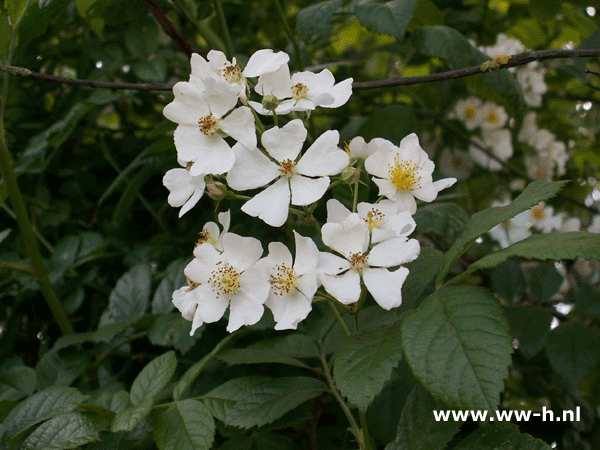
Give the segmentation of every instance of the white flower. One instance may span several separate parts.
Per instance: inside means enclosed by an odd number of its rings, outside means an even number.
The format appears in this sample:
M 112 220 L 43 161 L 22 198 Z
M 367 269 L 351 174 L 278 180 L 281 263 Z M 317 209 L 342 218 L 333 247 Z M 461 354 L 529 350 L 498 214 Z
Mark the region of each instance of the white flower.
M 544 74 L 542 70 L 536 70 L 537 62 L 533 62 L 536 64 L 528 64 L 527 66 L 519 68 L 516 73 L 517 78 L 522 90 L 526 104 L 533 107 L 541 107 L 543 94 L 547 91 L 548 88 L 544 80 Z
M 357 213 L 366 223 L 371 234 L 371 245 L 389 239 L 397 237 L 406 237 L 412 233 L 417 226 L 409 211 L 399 211 L 397 203 L 389 200 L 384 200 L 379 203 L 373 204 L 362 202 L 357 205 Z M 330 199 L 327 203 L 327 222 L 342 224 L 351 213 L 342 203 L 335 199 Z
M 539 130 L 537 126 L 537 113 L 533 111 L 529 111 L 524 117 L 522 126 L 517 136 L 518 141 L 534 147 L 537 139 L 537 134 Z
M 379 149 L 383 147 L 387 147 L 393 144 L 386 140 L 381 138 L 374 138 L 367 144 L 363 137 L 357 136 L 351 140 L 347 147 L 350 157 L 356 157 L 365 159 L 374 153 Z
M 244 106 L 236 109 L 227 115 L 235 106 L 238 100 L 238 88 L 222 80 L 205 76 L 202 81 L 178 82 L 173 89 L 175 99 L 163 109 L 164 116 L 179 125 L 173 134 L 179 160 L 193 163 L 190 168 L 190 174 L 196 176 L 203 174 L 222 174 L 229 170 L 233 164 L 235 157 L 229 145 L 219 133 L 225 133 L 244 145 L 253 148 L 256 144 L 256 134 L 253 114 L 249 108 Z
M 454 177 L 459 180 L 467 179 L 471 174 L 473 167 L 473 162 L 468 153 L 468 152 L 455 149 L 444 148 L 442 152 L 439 163 L 440 170 L 444 175 Z
M 192 176 L 186 169 L 180 168 L 176 168 L 168 171 L 163 178 L 163 184 L 170 192 L 168 198 L 169 205 L 176 207 L 181 207 L 179 214 L 180 218 L 195 205 L 203 195 L 205 187 L 204 175 Z
M 506 56 L 521 53 L 525 51 L 525 47 L 519 40 L 509 37 L 505 33 L 501 33 L 497 35 L 496 43 L 494 46 L 482 47 L 479 49 L 490 56 L 490 57 L 495 58 L 502 56 Z
M 520 241 L 530 236 L 531 232 L 528 225 L 528 213 L 525 211 L 510 219 L 505 220 L 505 221 L 489 230 L 491 237 L 499 243 L 501 248 L 505 248 L 516 242 Z M 491 206 L 494 207 L 504 206 L 510 203 L 509 201 L 494 201 Z
M 581 227 L 581 220 L 577 217 L 572 217 L 565 219 L 565 213 L 560 213 L 562 224 L 558 229 L 558 231 L 563 232 L 569 232 L 580 231 Z
M 203 243 L 208 243 L 214 246 L 219 252 L 223 252 L 223 237 L 228 233 L 231 219 L 230 211 L 218 213 L 218 220 L 222 227 L 221 233 L 217 224 L 213 222 L 209 222 L 204 225 L 202 232 L 199 233 L 199 237 L 195 246 L 197 246 Z
M 552 159 L 540 156 L 541 155 L 531 155 L 527 154 L 529 155 L 525 155 L 524 161 L 527 172 L 527 174 L 530 178 L 535 180 L 550 181 L 552 180 L 554 173 L 554 162 Z
M 255 148 L 251 150 L 239 144 L 234 147 L 236 162 L 232 169 L 228 172 L 227 181 L 230 187 L 236 190 L 247 190 L 261 187 L 276 179 L 275 183 L 244 204 L 241 209 L 250 216 L 258 217 L 266 223 L 275 227 L 283 225 L 288 217 L 289 204 L 301 206 L 309 205 L 322 197 L 330 183 L 329 176 L 338 174 L 348 165 L 349 155 L 338 147 L 339 133 L 332 130 L 322 133 L 296 163 L 296 161 L 308 133 L 300 119 L 295 119 L 281 128 L 275 127 L 264 132 L 262 136 L 262 143 L 266 151 L 276 162 L 272 161 Z
M 352 77 L 336 84 L 333 75 L 327 68 L 317 74 L 308 71 L 296 73 L 290 77 L 288 65 L 283 65 L 278 70 L 261 76 L 255 88 L 256 92 L 262 95 L 272 95 L 282 100 L 275 110 L 276 114 L 286 114 L 292 111 L 310 111 L 319 106 L 330 108 L 335 108 L 341 106 L 347 102 L 352 93 Z M 267 115 L 273 113 L 256 102 L 249 102 L 254 109 L 260 114 Z
M 481 127 L 485 130 L 495 130 L 503 127 L 506 123 L 508 119 L 508 115 L 503 107 L 492 102 L 488 100 L 481 108 L 479 112 L 481 116 L 480 123 Z
M 587 229 L 588 232 L 599 233 L 600 233 L 600 215 L 595 215 L 592 220 Z
M 322 284 L 326 291 L 343 304 L 351 304 L 359 300 L 361 292 L 361 278 L 376 302 L 386 310 L 399 306 L 402 301 L 401 289 L 409 271 L 403 266 L 392 272 L 387 268 L 400 266 L 417 258 L 420 252 L 419 242 L 414 239 L 409 240 L 405 237 L 396 237 L 377 244 L 369 252 L 369 229 L 367 223 L 355 213 L 351 213 L 342 223 L 326 223 L 322 228 L 323 243 L 343 256 L 343 258 L 330 253 L 321 253 L 319 276 Z
M 243 325 L 252 325 L 259 321 L 264 311 L 263 305 L 269 293 L 270 286 L 264 268 L 256 264 L 262 254 L 262 246 L 257 239 L 250 237 L 242 237 L 232 233 L 228 233 L 223 236 L 223 253 L 219 252 L 213 245 L 205 242 L 194 249 L 194 258 L 186 267 L 184 272 L 189 281 L 190 287 L 175 291 L 173 299 L 175 305 L 187 320 L 192 319 L 191 336 L 202 323 L 211 323 L 220 320 L 229 305 L 230 311 L 227 331 L 233 332 Z
M 563 216 L 560 214 L 554 214 L 554 209 L 550 206 L 546 206 L 544 202 L 542 202 L 526 211 L 525 210 L 527 223 L 529 227 L 533 226 L 544 233 L 548 233 L 561 227 L 563 223 Z
M 296 329 L 299 322 L 305 319 L 312 309 L 312 300 L 318 287 L 317 276 L 317 267 L 319 260 L 319 252 L 315 244 L 310 238 L 301 236 L 294 231 L 296 250 L 296 257 L 293 263 L 291 253 L 284 244 L 277 242 L 269 244 L 269 255 L 259 262 L 265 269 L 268 276 L 271 289 L 265 305 L 271 309 L 276 322 L 275 330 L 289 329 Z
M 480 98 L 471 96 L 465 99 L 458 100 L 454 106 L 453 111 L 454 112 L 453 117 L 455 117 L 462 121 L 468 130 L 472 130 L 480 126 L 483 118 L 482 113 L 481 115 L 482 102 Z
M 505 161 L 511 157 L 513 153 L 511 134 L 508 129 L 499 129 L 501 130 L 482 131 L 482 140 L 473 137 L 474 141 L 478 143 L 489 151 L 493 155 L 502 161 Z M 502 169 L 502 164 L 488 155 L 472 144 L 469 148 L 469 152 L 474 162 L 482 167 L 492 171 L 498 171 Z
M 383 146 L 365 160 L 365 168 L 370 174 L 374 175 L 373 182 L 379 186 L 379 193 L 396 202 L 400 210 L 408 210 L 413 215 L 416 211 L 416 198 L 423 201 L 430 202 L 436 198 L 439 191 L 452 185 L 457 181 L 454 177 L 433 182 L 432 175 L 435 166 L 423 149 L 420 147 L 417 135 L 413 133 L 402 139 L 399 148 L 392 144 Z

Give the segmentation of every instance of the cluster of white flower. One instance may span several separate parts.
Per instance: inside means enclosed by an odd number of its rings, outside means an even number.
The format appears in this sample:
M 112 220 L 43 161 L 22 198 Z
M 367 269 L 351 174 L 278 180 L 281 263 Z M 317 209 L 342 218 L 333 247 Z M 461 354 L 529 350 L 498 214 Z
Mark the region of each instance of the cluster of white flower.
M 357 190 L 362 169 L 372 175 L 381 195 L 388 198 L 375 204 L 359 203 L 353 213 L 335 199 L 327 201 L 327 223 L 321 227 L 322 242 L 334 252 L 320 251 L 313 240 L 295 232 L 295 259 L 284 243 L 273 242 L 268 245 L 268 255 L 263 257 L 263 246 L 259 240 L 229 232 L 231 217 L 229 212 L 219 214 L 220 227 L 212 222 L 206 224 L 194 249 L 194 258 L 183 270 L 189 284 L 173 292 L 173 302 L 185 319 L 192 321 L 191 335 L 201 324 L 219 321 L 229 308 L 228 332 L 255 323 L 262 317 L 265 304 L 272 312 L 278 329 L 294 329 L 311 312 L 313 300 L 319 288 L 324 287 L 320 298 L 332 298 L 346 305 L 358 302 L 368 291 L 379 305 L 388 310 L 402 304 L 401 288 L 409 272 L 403 265 L 417 258 L 420 252 L 418 240 L 408 238 L 416 226 L 412 217 L 417 207 L 416 199 L 429 202 L 435 199 L 439 191 L 455 183 L 455 177 L 433 182 L 434 165 L 420 146 L 414 133 L 403 139 L 399 146 L 378 137 L 367 144 L 361 136 L 353 139 L 345 149 L 338 148 L 339 132 L 331 130 L 325 132 L 303 151 L 308 132 L 301 119 L 297 117 L 278 127 L 279 116 L 300 111 L 310 111 L 319 106 L 333 108 L 346 104 L 351 94 L 352 78 L 336 84 L 330 71 L 289 73 L 287 53 L 261 50 L 251 56 L 244 70 L 220 52 L 212 51 L 204 58 L 196 54 L 192 56 L 190 81 L 174 85 L 174 101 L 164 108 L 165 116 L 178 124 L 174 138 L 180 168 L 169 170 L 162 180 L 170 192 L 168 201 L 171 206 L 180 207 L 180 217 L 195 205 L 208 187 L 221 182 L 225 192 L 263 189 L 242 206 L 242 211 L 274 227 L 280 227 L 287 221 L 291 205 L 308 207 L 321 199 L 332 183 L 329 178 L 350 170 L 355 176 L 352 182 Z M 273 116 L 276 125 L 265 131 L 256 114 Z M 253 91 L 263 97 L 262 103 L 251 100 L 252 77 L 258 77 Z

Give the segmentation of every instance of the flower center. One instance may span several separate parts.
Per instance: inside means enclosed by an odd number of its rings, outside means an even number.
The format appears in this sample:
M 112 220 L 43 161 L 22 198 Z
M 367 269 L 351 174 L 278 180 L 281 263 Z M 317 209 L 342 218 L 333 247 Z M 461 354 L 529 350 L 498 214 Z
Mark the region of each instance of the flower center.
M 389 169 L 388 180 L 396 186 L 397 191 L 404 192 L 409 191 L 413 191 L 421 187 L 419 183 L 421 178 L 417 173 L 418 168 L 417 165 L 408 161 L 400 161 L 399 155 L 396 155 L 394 165 Z
M 368 266 L 367 260 L 367 256 L 359 252 L 357 253 L 352 253 L 348 259 L 351 265 L 351 269 L 356 271 L 360 273 L 365 268 Z
M 368 226 L 370 231 L 376 228 L 378 228 L 383 224 L 385 219 L 385 215 L 377 209 L 373 208 L 372 210 L 367 213 L 367 217 L 364 219 Z
M 214 246 L 216 246 L 216 238 L 213 233 L 208 230 L 202 230 L 204 231 L 198 233 L 199 237 L 195 243 L 195 247 L 207 242 Z
M 244 77 L 243 78 L 242 72 L 237 64 L 230 64 L 221 69 L 220 69 L 223 76 L 228 82 L 233 83 L 241 83 Z
M 189 292 L 193 290 L 199 286 L 200 284 L 193 281 L 186 277 L 186 280 L 189 286 L 186 290 L 186 292 Z
M 208 115 L 203 117 L 199 119 L 198 124 L 201 132 L 206 135 L 210 135 L 214 133 L 218 130 L 219 126 L 219 120 L 212 115 Z
M 240 274 L 236 268 L 225 262 L 221 261 L 217 263 L 217 268 L 211 272 L 211 276 L 208 280 L 217 296 L 226 295 L 230 298 L 239 292 L 240 284 Z
M 496 111 L 492 110 L 489 110 L 486 116 L 486 120 L 491 124 L 495 124 L 499 122 L 500 119 L 499 116 Z
M 289 159 L 284 160 L 280 162 L 279 172 L 280 172 L 282 177 L 291 178 L 296 172 L 296 166 L 295 162 Z
M 476 116 L 476 109 L 471 105 L 466 105 L 464 109 L 464 115 L 466 119 L 474 119 Z
M 303 99 L 307 99 L 308 97 L 308 92 L 309 90 L 307 86 L 301 83 L 297 83 L 296 85 L 292 86 L 291 90 L 292 96 L 296 101 Z
M 288 294 L 293 294 L 298 287 L 297 282 L 298 277 L 293 269 L 285 264 L 275 266 L 277 272 L 276 275 L 271 275 L 269 281 L 275 294 L 281 296 Z
M 531 214 L 534 219 L 538 221 L 544 220 L 545 216 L 545 212 L 543 207 L 539 206 L 536 206 L 531 209 Z
M 538 180 L 544 180 L 546 176 L 546 170 L 542 167 L 538 167 L 535 172 L 535 179 Z

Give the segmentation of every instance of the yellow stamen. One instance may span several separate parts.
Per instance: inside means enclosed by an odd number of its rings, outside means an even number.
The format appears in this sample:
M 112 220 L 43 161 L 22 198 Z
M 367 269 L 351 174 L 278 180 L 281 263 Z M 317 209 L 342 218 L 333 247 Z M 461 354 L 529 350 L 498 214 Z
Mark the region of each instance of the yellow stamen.
M 420 184 L 421 176 L 416 174 L 417 170 L 419 169 L 416 164 L 408 161 L 400 161 L 399 155 L 396 155 L 394 164 L 390 167 L 388 175 L 388 181 L 389 181 L 396 186 L 397 191 L 404 192 L 409 191 L 413 191 L 421 188 Z
M 290 178 L 291 177 L 296 173 L 296 166 L 295 162 L 289 159 L 284 160 L 280 162 L 279 172 L 280 172 L 282 177 Z
M 296 85 L 292 86 L 291 91 L 292 97 L 297 101 L 301 99 L 307 99 L 308 97 L 308 92 L 309 90 L 307 86 L 301 83 L 297 83 Z
M 242 72 L 237 64 L 230 64 L 222 68 L 221 72 L 223 76 L 228 82 L 233 83 L 241 83 L 244 77 L 243 78 Z
M 370 231 L 376 228 L 378 228 L 383 224 L 385 219 L 385 215 L 377 209 L 373 208 L 372 210 L 367 213 L 367 218 L 364 219 L 368 226 Z
M 221 261 L 217 263 L 217 268 L 211 272 L 211 276 L 208 280 L 217 296 L 224 295 L 228 296 L 230 298 L 238 293 L 240 288 L 240 274 L 237 269 L 236 269 L 228 263 Z
M 297 281 L 298 278 L 293 268 L 289 267 L 286 264 L 276 265 L 277 275 L 271 275 L 269 281 L 273 289 L 275 295 L 281 296 L 294 293 L 298 286 Z
M 198 124 L 201 132 L 206 135 L 210 135 L 215 133 L 219 128 L 219 120 L 212 115 L 208 115 L 203 117 L 199 119 Z
M 360 273 L 364 268 L 368 267 L 367 258 L 367 256 L 359 252 L 357 253 L 350 254 L 349 261 L 351 265 L 351 269 L 356 271 Z

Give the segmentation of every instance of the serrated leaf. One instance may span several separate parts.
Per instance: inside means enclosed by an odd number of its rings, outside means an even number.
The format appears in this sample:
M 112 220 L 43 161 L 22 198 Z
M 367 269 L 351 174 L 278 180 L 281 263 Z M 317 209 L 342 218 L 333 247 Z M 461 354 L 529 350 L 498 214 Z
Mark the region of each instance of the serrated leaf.
M 36 374 L 34 369 L 23 365 L 9 368 L 0 367 L 0 401 L 5 400 L 19 400 L 24 397 L 31 395 L 34 391 L 37 383 Z
M 385 450 L 443 450 L 446 445 L 459 430 L 463 422 L 456 422 L 452 420 L 444 421 L 435 420 L 433 410 L 446 410 L 445 405 L 439 401 L 435 401 L 423 386 L 417 383 L 403 406 L 402 414 L 398 425 L 396 439 L 387 446 Z
M 92 418 L 90 415 L 76 411 L 58 416 L 44 423 L 31 433 L 23 443 L 24 450 L 54 450 L 71 449 L 92 442 L 99 440 L 99 431 L 107 429 L 109 422 L 106 418 Z
M 581 317 L 592 318 L 600 316 L 600 290 L 593 286 L 587 285 L 583 285 L 577 294 L 576 301 L 576 308 L 577 314 Z
M 157 417 L 154 429 L 154 438 L 159 450 L 197 450 L 210 449 L 215 436 L 215 423 L 212 415 L 203 403 L 190 399 L 177 402 L 171 406 L 163 413 Z
M 454 241 L 464 229 L 469 219 L 465 211 L 459 206 L 454 203 L 443 202 L 420 206 L 414 215 L 418 229 L 424 232 L 431 232 L 443 237 L 450 241 Z
M 130 400 L 135 407 L 148 399 L 153 399 L 154 396 L 164 389 L 171 379 L 177 367 L 177 359 L 174 351 L 170 351 L 152 360 L 152 361 L 145 366 L 135 379 L 130 390 Z
M 159 284 L 152 299 L 152 314 L 161 314 L 171 312 L 174 308 L 172 301 L 173 292 L 182 286 L 186 285 L 186 281 L 184 273 L 184 268 L 190 260 L 184 259 L 180 259 L 172 262 L 165 270 L 166 274 Z
M 600 234 L 585 232 L 556 232 L 531 236 L 508 247 L 490 254 L 473 263 L 468 269 L 469 273 L 475 270 L 493 267 L 502 263 L 511 257 L 518 256 L 526 259 L 549 260 L 570 260 L 579 257 L 586 259 L 595 258 L 600 259 Z
M 83 373 L 89 365 L 89 358 L 86 352 L 79 351 L 75 351 L 64 355 L 53 352 L 46 353 L 38 362 L 36 369 L 38 388 L 42 389 L 47 388 L 53 385 L 69 385 Z
M 3 422 L 5 432 L 9 439 L 13 437 L 35 424 L 40 422 L 72 411 L 88 397 L 80 393 L 77 389 L 68 387 L 52 387 L 35 394 L 25 400 L 12 410 Z
M 509 423 L 493 423 L 485 426 L 472 433 L 455 446 L 453 450 L 480 450 L 484 449 L 519 450 L 551 450 L 550 446 L 541 440 L 535 438 L 528 434 L 521 434 L 517 426 Z
M 180 313 L 174 313 L 172 314 L 164 314 L 157 317 L 148 331 L 148 338 L 153 345 L 162 346 L 173 347 L 183 354 L 190 350 L 202 333 L 203 328 L 196 329 L 194 336 L 190 336 L 188 331 L 189 323 L 182 317 Z
M 249 376 L 231 380 L 216 388 L 203 396 L 204 402 L 214 416 L 228 425 L 249 428 L 269 424 L 308 400 L 317 397 L 327 390 L 327 386 L 320 381 L 309 377 L 291 377 L 271 378 L 256 376 Z
M 296 29 L 299 36 L 303 41 L 308 43 L 329 36 L 333 30 L 331 23 L 334 15 L 343 4 L 345 0 L 329 0 L 312 5 L 299 11 L 296 17 Z
M 400 311 L 411 308 L 416 307 L 418 301 L 421 296 L 429 284 L 434 279 L 439 267 L 443 260 L 443 254 L 439 251 L 430 247 L 422 247 L 418 258 L 405 266 L 409 269 L 409 274 L 405 282 L 402 287 L 402 297 L 403 299 Z
M 453 264 L 464 251 L 481 235 L 505 220 L 509 219 L 539 203 L 556 195 L 569 181 L 544 182 L 542 181 L 534 181 L 528 185 L 522 193 L 511 203 L 505 206 L 491 208 L 478 212 L 472 216 L 465 230 L 454 244 L 445 255 L 443 263 L 436 279 L 437 284 L 442 282 Z
M 393 36 L 399 40 L 403 39 L 407 28 L 411 21 L 417 7 L 418 0 L 395 0 L 384 2 L 376 0 L 360 0 L 355 7 L 355 13 L 361 24 L 371 31 L 380 34 L 385 34 Z
M 365 411 L 390 378 L 392 371 L 398 364 L 402 356 L 402 340 L 399 323 L 368 331 L 364 330 L 356 333 L 346 339 L 335 354 L 333 376 L 337 387 L 344 396 L 354 405 Z
M 493 293 L 494 292 L 510 303 L 519 295 L 525 291 L 526 283 L 521 267 L 520 263 L 509 258 L 508 260 L 493 268 L 490 273 L 490 279 Z
M 101 342 L 108 343 L 128 325 L 124 323 L 119 323 L 117 324 L 112 324 L 104 326 L 93 332 L 79 333 L 63 336 L 58 339 L 57 340 L 52 348 L 53 353 L 69 346 L 80 344 L 87 342 L 93 342 L 97 343 Z
M 512 345 L 507 322 L 497 301 L 487 289 L 471 286 L 443 287 L 423 301 L 416 312 L 405 319 L 402 326 L 403 347 L 408 362 L 414 374 L 434 396 L 450 406 L 470 409 L 495 410 L 499 402 L 499 396 L 504 386 L 503 380 L 508 376 L 508 367 L 511 362 Z
M 541 308 L 525 307 L 527 308 L 505 308 L 505 314 L 510 325 L 512 335 L 518 340 L 519 344 L 518 349 L 527 358 L 531 358 L 544 348 L 550 331 L 550 325 L 552 321 L 552 316 L 549 311 Z
M 564 280 L 563 276 L 558 272 L 553 262 L 549 262 L 545 263 L 540 263 L 532 267 L 529 267 L 526 271 L 529 281 L 529 287 L 533 295 L 542 303 L 547 301 L 556 293 L 557 293 Z
M 579 322 L 572 320 L 561 324 L 550 332 L 546 345 L 546 354 L 551 365 L 554 371 L 565 378 L 572 388 L 576 388 L 581 382 L 600 362 L 600 334 L 595 330 L 589 328 Z
M 313 358 L 318 357 L 319 353 L 318 347 L 312 338 L 303 334 L 295 333 L 279 338 L 263 340 L 244 348 L 229 349 L 219 354 L 218 358 L 224 360 L 228 365 L 243 364 L 279 363 L 302 367 L 307 366 L 297 358 Z
M 144 262 L 135 266 L 121 277 L 109 297 L 108 313 L 110 318 L 115 322 L 120 323 L 131 323 L 143 316 L 147 309 L 150 297 L 151 277 L 151 273 L 149 265 Z
M 110 429 L 112 432 L 131 431 L 146 417 L 150 414 L 153 404 L 153 397 L 148 397 L 138 405 L 127 409 L 117 414 L 112 421 Z

